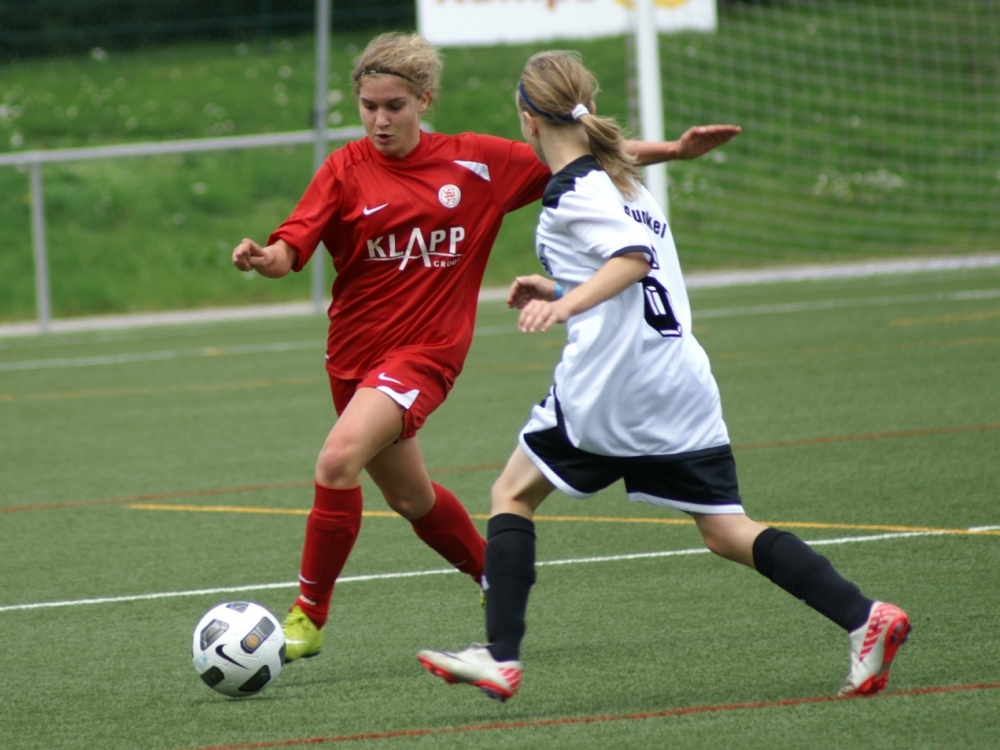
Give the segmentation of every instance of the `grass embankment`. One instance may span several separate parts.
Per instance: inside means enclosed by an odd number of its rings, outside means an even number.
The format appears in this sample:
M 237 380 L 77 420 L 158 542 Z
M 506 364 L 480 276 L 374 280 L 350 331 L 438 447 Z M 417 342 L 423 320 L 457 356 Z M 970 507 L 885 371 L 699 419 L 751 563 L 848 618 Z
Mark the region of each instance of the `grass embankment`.
M 996 28 L 1000 11 L 958 2 L 942 10 L 928 0 L 907 3 L 813 4 L 807 9 L 786 3 L 721 7 L 719 34 L 662 36 L 661 51 L 668 138 L 699 122 L 736 122 L 745 134 L 713 156 L 670 166 L 671 222 L 687 268 L 996 250 L 1000 233 L 1000 184 L 996 171 L 1000 149 L 992 135 L 1000 124 L 1000 58 Z M 46 165 L 44 175 L 54 314 L 60 316 L 307 298 L 308 273 L 277 283 L 238 274 L 229 265 L 229 250 L 243 235 L 263 239 L 293 208 L 312 172 L 312 148 L 300 148 Z M 263 48 L 254 43 L 203 45 L 12 64 L 0 67 L 0 152 L 8 151 L 308 129 L 313 99 L 313 41 L 308 35 Z M 442 103 L 428 118 L 440 132 L 478 131 L 519 138 L 512 100 L 514 86 L 526 56 L 548 44 L 447 50 Z M 29 318 L 35 313 L 27 175 L 5 167 L 0 170 L 0 219 L 5 241 L 0 254 L 0 319 Z M 628 123 L 626 43 L 621 37 L 558 45 L 578 48 L 602 82 L 599 109 Z M 513 274 L 533 270 L 532 232 L 536 211 L 530 208 L 508 217 L 487 272 L 487 284 L 505 284 Z M 338 35 L 331 44 L 331 125 L 359 125 L 347 80 L 352 60 L 368 37 Z

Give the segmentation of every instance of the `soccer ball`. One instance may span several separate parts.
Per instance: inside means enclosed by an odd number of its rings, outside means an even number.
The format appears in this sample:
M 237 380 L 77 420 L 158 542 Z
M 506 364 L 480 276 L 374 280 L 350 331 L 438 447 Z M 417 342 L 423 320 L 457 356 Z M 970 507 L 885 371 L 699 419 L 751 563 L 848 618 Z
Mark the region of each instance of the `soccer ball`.
M 192 646 L 192 660 L 201 679 L 212 689 L 227 696 L 244 697 L 258 693 L 276 680 L 281 672 L 285 655 L 285 638 L 280 624 L 273 614 L 260 605 L 248 602 L 234 602 L 216 605 L 204 615 L 194 630 Z

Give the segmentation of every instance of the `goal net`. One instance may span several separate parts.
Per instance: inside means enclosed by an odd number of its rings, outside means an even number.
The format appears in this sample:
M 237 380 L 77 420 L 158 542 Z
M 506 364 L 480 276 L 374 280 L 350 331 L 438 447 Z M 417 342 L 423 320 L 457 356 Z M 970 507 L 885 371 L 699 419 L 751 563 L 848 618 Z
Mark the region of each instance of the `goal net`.
M 721 152 L 690 162 L 673 162 L 669 167 L 670 217 L 684 255 L 701 266 L 1000 251 L 1000 2 L 976 0 L 719 0 L 719 31 L 715 34 L 686 33 L 659 37 L 666 133 L 674 135 L 693 123 L 737 123 L 744 133 Z

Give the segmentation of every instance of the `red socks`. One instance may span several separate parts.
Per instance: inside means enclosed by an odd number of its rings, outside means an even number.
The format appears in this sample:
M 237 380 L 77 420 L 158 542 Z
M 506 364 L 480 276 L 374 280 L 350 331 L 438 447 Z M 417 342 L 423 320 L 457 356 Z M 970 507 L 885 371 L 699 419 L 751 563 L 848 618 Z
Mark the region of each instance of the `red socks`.
M 460 571 L 470 576 L 479 584 L 483 575 L 486 543 L 474 525 L 466 509 L 449 490 L 432 482 L 436 500 L 435 505 L 429 513 L 411 523 L 418 537 Z
M 360 486 L 348 489 L 332 489 L 316 484 L 314 505 L 307 519 L 305 540 L 299 576 L 300 594 L 295 603 L 321 629 L 327 621 L 334 586 L 352 550 L 360 530 L 363 504 Z M 466 509 L 449 490 L 432 482 L 436 499 L 434 507 L 423 517 L 411 523 L 417 536 L 459 570 L 480 583 L 483 574 L 486 543 L 474 525 Z
M 332 489 L 316 484 L 314 506 L 307 519 L 305 540 L 299 577 L 300 583 L 300 595 L 295 602 L 318 627 L 322 628 L 327 619 L 334 585 L 347 560 L 359 533 L 362 517 L 362 495 L 360 486 L 348 489 Z

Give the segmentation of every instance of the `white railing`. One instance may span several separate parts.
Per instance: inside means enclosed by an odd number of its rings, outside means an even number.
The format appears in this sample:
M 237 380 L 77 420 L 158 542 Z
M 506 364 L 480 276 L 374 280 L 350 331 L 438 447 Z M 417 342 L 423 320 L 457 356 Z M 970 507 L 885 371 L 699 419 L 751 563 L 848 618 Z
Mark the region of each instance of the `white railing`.
M 309 144 L 316 143 L 317 154 L 325 153 L 327 143 L 344 141 L 364 137 L 364 130 L 360 127 L 324 130 L 320 139 L 314 130 L 247 136 L 239 136 L 95 147 L 0 154 L 0 166 L 26 167 L 29 173 L 31 212 L 31 227 L 34 262 L 37 318 L 40 332 L 48 332 L 51 321 L 51 294 L 49 278 L 42 165 L 46 164 L 98 159 L 167 155 Z M 313 301 L 317 311 L 322 311 L 326 292 L 322 263 L 314 263 L 313 268 Z
M 328 69 L 331 19 L 331 0 L 315 0 L 316 51 L 314 130 L 259 135 L 168 141 L 163 142 L 0 154 L 0 166 L 26 167 L 29 173 L 31 204 L 31 226 L 35 273 L 36 306 L 39 329 L 42 333 L 49 331 L 51 320 L 51 294 L 49 278 L 42 172 L 42 164 L 97 159 L 164 155 L 309 144 L 314 144 L 314 168 L 318 169 L 327 155 L 327 143 L 356 139 L 365 136 L 361 127 L 333 129 L 326 129 Z M 312 302 L 317 312 L 322 312 L 327 291 L 324 280 L 324 263 L 312 263 Z

